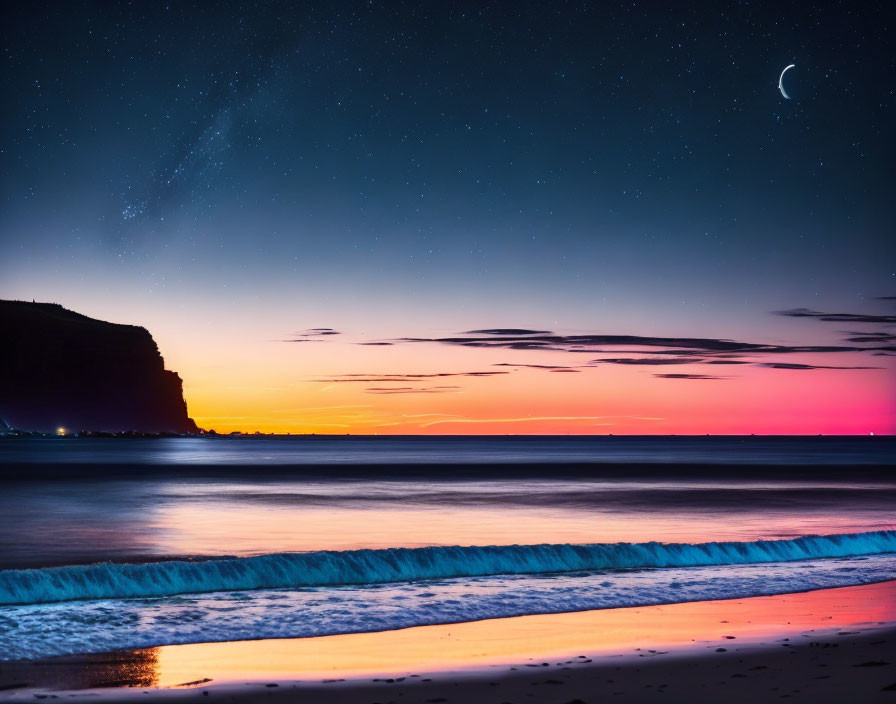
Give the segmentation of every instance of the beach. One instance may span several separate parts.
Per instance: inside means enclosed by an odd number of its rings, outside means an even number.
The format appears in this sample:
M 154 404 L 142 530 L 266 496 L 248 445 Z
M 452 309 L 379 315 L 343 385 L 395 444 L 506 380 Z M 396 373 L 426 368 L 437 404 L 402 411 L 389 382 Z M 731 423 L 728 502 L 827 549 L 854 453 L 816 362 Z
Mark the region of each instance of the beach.
M 628 701 L 756 701 L 771 697 L 826 701 L 893 699 L 896 614 L 896 490 L 889 462 L 892 440 L 687 438 L 632 439 L 213 439 L 24 441 L 6 444 L 0 513 L 0 699 L 20 702 L 51 698 L 144 701 L 205 698 L 238 701 L 495 703 Z
M 170 646 L 117 653 L 4 664 L 0 668 L 0 698 L 9 701 L 33 701 L 37 698 L 91 698 L 105 702 L 168 701 L 209 697 L 216 701 L 327 702 L 463 702 L 467 704 L 512 702 L 681 701 L 755 701 L 774 698 L 819 702 L 896 700 L 896 580 L 877 584 L 774 596 L 512 618 L 315 638 L 268 640 Z

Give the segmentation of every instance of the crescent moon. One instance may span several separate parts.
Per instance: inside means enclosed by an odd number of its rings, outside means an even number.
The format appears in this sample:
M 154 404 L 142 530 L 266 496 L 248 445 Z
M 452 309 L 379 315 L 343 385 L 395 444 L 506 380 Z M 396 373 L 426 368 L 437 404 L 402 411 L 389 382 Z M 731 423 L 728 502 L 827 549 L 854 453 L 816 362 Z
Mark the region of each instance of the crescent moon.
M 795 66 L 795 64 L 791 64 L 784 68 L 780 75 L 779 79 L 778 88 L 782 95 L 786 99 L 791 99 L 789 95 L 786 92 L 783 86 L 783 79 L 784 75 L 787 71 Z

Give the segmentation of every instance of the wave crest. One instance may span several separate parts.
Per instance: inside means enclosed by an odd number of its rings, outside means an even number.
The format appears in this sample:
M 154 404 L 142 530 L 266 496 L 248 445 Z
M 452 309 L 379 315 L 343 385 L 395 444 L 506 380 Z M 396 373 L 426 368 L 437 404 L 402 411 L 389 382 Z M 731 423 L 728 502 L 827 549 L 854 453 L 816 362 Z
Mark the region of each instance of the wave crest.
M 370 584 L 444 578 L 638 568 L 683 567 L 761 563 L 896 552 L 896 529 L 866 533 L 804 536 L 796 539 L 743 542 L 574 544 L 490 546 L 455 546 L 272 554 L 243 558 L 128 564 L 107 563 L 39 569 L 0 571 L 0 605 L 25 604 L 59 601 L 139 597 L 156 597 L 187 593 Z

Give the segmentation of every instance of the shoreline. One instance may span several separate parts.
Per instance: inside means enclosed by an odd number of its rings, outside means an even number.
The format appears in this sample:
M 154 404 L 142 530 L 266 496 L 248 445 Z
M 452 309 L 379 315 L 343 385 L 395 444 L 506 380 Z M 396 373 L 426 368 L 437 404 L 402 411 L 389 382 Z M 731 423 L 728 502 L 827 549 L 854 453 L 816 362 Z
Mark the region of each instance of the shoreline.
M 22 701 L 45 697 L 92 696 L 105 702 L 170 700 L 200 695 L 236 702 L 259 700 L 314 702 L 461 702 L 467 704 L 535 701 L 565 702 L 660 697 L 662 701 L 753 701 L 775 695 L 824 701 L 836 692 L 859 701 L 896 701 L 896 581 L 875 584 L 764 597 L 511 618 L 350 635 L 170 646 L 94 656 L 78 656 L 23 663 L 0 663 L 0 701 Z
M 893 665 L 896 627 L 860 633 L 813 638 L 797 644 L 772 642 L 718 652 L 661 652 L 641 654 L 642 660 L 621 656 L 598 662 L 584 656 L 557 662 L 528 663 L 510 667 L 415 673 L 405 676 L 344 680 L 337 678 L 315 682 L 284 680 L 215 683 L 198 680 L 167 689 L 126 688 L 38 693 L 21 691 L 22 697 L 9 696 L 8 702 L 54 698 L 88 697 L 103 704 L 170 703 L 202 699 L 240 704 L 262 701 L 273 703 L 378 704 L 515 704 L 523 702 L 554 704 L 595 704 L 606 701 L 699 704 L 748 704 L 775 699 L 805 702 L 896 702 L 896 669 Z

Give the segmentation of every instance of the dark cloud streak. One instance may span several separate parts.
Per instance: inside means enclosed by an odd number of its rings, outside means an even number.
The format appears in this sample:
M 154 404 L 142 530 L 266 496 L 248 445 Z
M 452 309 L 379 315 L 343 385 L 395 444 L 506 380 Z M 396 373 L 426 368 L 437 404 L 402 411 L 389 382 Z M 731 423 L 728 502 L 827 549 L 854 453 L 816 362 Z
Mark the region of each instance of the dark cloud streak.
M 865 366 L 848 366 L 820 365 L 796 363 L 787 363 L 774 362 L 770 363 L 760 363 L 758 366 L 775 369 L 796 370 L 812 370 L 827 369 L 831 370 L 835 369 L 844 370 L 861 370 L 878 369 L 881 367 Z
M 896 324 L 896 316 L 890 315 L 857 314 L 851 313 L 833 313 L 816 311 L 804 308 L 799 308 L 790 310 L 774 311 L 776 315 L 799 318 L 813 318 L 827 322 L 849 322 L 875 324 Z
M 654 374 L 653 376 L 658 378 L 671 379 L 694 380 L 718 380 L 726 378 L 722 377 L 700 374 L 678 373 L 666 373 L 664 374 Z
M 434 386 L 432 387 L 369 387 L 363 390 L 367 393 L 383 395 L 402 394 L 427 394 L 450 393 L 460 391 L 462 387 L 458 386 Z
M 468 331 L 464 334 L 479 335 L 514 336 L 527 335 L 551 334 L 551 331 L 539 330 L 532 330 L 520 328 L 497 328 L 495 329 L 485 329 Z
M 437 378 L 454 377 L 465 377 L 469 378 L 486 377 L 509 374 L 509 371 L 475 371 L 473 372 L 445 373 L 413 374 L 347 374 L 326 378 L 314 379 L 313 381 L 319 383 L 397 383 L 422 382 Z
M 701 363 L 703 360 L 699 358 L 683 357 L 677 357 L 675 358 L 606 358 L 596 359 L 591 361 L 591 365 L 606 364 L 630 365 L 641 366 L 676 365 Z

